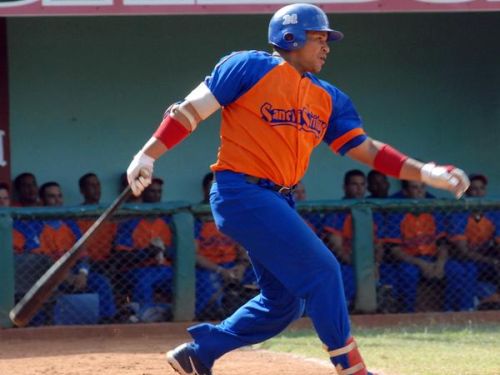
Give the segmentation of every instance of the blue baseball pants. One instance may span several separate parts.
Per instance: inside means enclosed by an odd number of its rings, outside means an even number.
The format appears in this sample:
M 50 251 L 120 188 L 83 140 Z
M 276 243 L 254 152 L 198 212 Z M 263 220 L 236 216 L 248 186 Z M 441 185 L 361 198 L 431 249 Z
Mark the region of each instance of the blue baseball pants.
M 230 351 L 240 347 L 261 342 L 278 334 L 303 313 L 305 307 L 322 342 L 331 350 L 345 346 L 350 334 L 350 326 L 339 264 L 334 256 L 294 209 L 293 199 L 261 186 L 247 182 L 243 174 L 225 171 L 216 173 L 210 196 L 212 210 L 218 229 L 238 242 L 248 251 L 261 290 L 260 294 L 249 301 L 228 318 L 216 325 L 203 323 L 188 329 L 194 340 L 194 349 L 198 357 L 210 369 L 215 360 Z M 335 357 L 335 364 L 341 364 L 345 368 L 349 367 L 347 355 Z

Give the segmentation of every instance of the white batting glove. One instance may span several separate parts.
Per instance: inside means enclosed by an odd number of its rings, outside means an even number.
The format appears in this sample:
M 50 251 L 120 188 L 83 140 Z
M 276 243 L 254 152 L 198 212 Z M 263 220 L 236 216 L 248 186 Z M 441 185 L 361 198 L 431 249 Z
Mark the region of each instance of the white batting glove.
M 421 174 L 422 182 L 433 187 L 447 190 L 453 193 L 456 198 L 460 198 L 468 188 L 470 184 L 470 182 L 464 171 L 453 166 L 441 166 L 431 162 L 424 165 L 421 169 Z
M 154 159 L 141 151 L 135 155 L 132 161 L 127 169 L 127 179 L 130 186 L 134 195 L 137 196 L 141 195 L 145 188 L 150 185 L 152 181 L 153 171 Z

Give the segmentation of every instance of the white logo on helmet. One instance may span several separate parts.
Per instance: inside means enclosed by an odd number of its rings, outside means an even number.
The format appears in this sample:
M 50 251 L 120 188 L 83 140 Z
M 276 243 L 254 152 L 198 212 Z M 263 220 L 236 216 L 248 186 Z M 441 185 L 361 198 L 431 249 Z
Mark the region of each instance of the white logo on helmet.
M 298 23 L 298 19 L 297 14 L 287 14 L 283 16 L 283 25 L 296 24 Z

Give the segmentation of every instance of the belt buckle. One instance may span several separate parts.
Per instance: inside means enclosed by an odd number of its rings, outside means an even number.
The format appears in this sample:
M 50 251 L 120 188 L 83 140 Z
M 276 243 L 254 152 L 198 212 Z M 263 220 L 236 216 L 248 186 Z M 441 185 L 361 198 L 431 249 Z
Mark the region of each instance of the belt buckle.
M 291 193 L 292 189 L 290 187 L 282 186 L 278 191 L 278 193 L 283 194 L 287 194 Z

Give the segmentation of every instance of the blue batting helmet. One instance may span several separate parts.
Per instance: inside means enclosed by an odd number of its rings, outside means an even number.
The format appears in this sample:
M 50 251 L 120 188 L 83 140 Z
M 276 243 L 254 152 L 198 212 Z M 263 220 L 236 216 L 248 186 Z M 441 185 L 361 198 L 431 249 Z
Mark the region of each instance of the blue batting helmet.
M 307 39 L 306 31 L 324 31 L 328 32 L 328 41 L 336 41 L 343 38 L 343 34 L 337 30 L 330 29 L 328 19 L 324 11 L 315 5 L 303 3 L 298 3 L 283 7 L 274 14 L 269 24 L 268 35 L 268 39 L 269 43 L 284 50 L 290 51 L 301 48 L 305 43 Z

